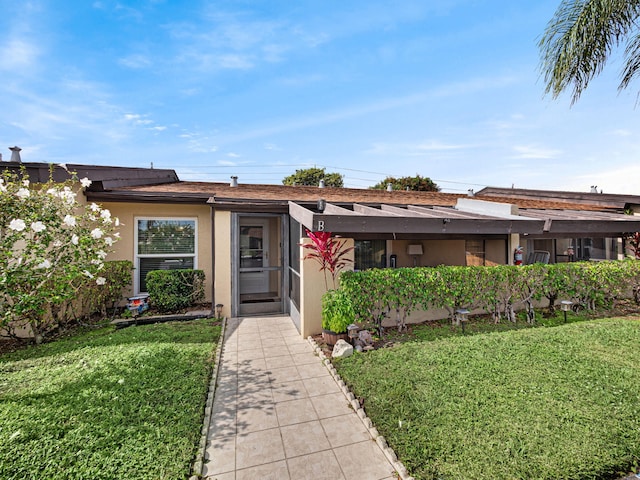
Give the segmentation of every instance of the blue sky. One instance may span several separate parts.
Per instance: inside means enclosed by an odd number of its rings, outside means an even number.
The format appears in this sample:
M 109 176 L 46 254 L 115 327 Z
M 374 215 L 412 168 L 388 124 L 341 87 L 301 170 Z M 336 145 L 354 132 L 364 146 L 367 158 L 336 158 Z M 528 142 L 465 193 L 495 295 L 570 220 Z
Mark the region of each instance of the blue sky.
M 607 193 L 640 194 L 638 82 L 622 93 L 617 92 L 620 63 L 615 57 L 573 107 L 567 94 L 556 101 L 544 96 L 537 42 L 560 0 L 316 1 L 307 0 L 205 1 L 140 0 L 136 1 L 0 0 L 3 23 L 0 39 L 0 151 L 7 160 L 10 146 L 21 145 L 23 161 L 174 168 L 183 180 L 227 181 L 232 174 L 249 183 L 277 183 L 297 169 L 316 166 L 344 174 L 345 186 L 367 188 L 389 175 L 402 176 L 419 174 L 432 178 L 444 191 L 459 192 L 490 186 L 588 191 L 592 184 Z

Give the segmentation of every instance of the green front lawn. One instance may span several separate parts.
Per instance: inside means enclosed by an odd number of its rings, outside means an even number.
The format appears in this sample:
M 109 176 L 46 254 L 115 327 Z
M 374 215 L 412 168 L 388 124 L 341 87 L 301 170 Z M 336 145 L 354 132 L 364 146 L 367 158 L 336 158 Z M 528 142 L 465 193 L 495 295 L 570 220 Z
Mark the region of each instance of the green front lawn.
M 212 360 L 221 329 L 211 319 L 130 327 L 118 331 L 111 327 L 0 356 L 0 478 L 7 480 L 43 479 L 60 480 L 187 479 L 199 439 Z
M 640 465 L 640 362 L 637 355 L 640 342 L 640 320 L 627 318 L 574 323 L 552 328 L 541 328 L 414 342 L 351 357 L 337 362 L 337 369 L 356 395 L 364 397 L 367 412 L 415 479 L 615 479 Z

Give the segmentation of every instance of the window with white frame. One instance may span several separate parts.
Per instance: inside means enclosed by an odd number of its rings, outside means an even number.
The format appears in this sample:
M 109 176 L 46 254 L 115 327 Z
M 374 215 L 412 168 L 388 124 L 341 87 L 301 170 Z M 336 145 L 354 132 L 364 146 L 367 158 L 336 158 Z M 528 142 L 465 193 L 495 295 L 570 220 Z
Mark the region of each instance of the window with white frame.
M 139 293 L 147 291 L 146 282 L 146 276 L 149 271 L 171 269 L 190 269 L 197 268 L 197 259 L 196 255 L 197 247 L 197 223 L 195 218 L 136 218 L 135 241 L 135 262 L 136 266 L 135 285 L 135 291 Z

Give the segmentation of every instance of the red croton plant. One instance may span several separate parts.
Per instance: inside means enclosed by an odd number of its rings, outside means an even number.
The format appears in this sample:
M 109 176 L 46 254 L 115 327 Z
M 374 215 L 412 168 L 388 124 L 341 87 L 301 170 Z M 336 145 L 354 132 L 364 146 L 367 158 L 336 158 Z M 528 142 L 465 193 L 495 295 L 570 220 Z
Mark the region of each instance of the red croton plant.
M 634 255 L 636 259 L 640 259 L 640 232 L 634 232 L 636 233 L 631 233 L 627 235 L 627 241 L 629 245 L 629 248 Z
M 325 286 L 328 290 L 327 271 L 331 275 L 333 286 L 335 289 L 337 277 L 341 269 L 354 262 L 346 255 L 354 249 L 354 247 L 346 247 L 346 240 L 338 240 L 337 237 L 333 237 L 331 232 L 321 231 L 313 232 L 307 229 L 306 232 L 312 243 L 302 243 L 301 246 L 309 251 L 303 258 L 316 260 L 320 265 L 320 271 L 324 271 L 325 275 Z

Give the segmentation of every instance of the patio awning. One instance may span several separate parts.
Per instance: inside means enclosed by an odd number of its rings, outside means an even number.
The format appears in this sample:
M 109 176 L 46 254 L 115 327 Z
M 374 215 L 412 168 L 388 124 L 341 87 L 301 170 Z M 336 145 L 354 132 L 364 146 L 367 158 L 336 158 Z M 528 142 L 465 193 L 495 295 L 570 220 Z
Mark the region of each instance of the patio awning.
M 289 212 L 291 217 L 312 231 L 329 231 L 343 236 L 368 234 L 375 235 L 386 234 L 400 237 L 428 235 L 499 235 L 516 234 L 547 237 L 568 236 L 617 236 L 629 232 L 640 231 L 640 217 L 605 212 L 566 210 L 518 210 L 514 205 L 471 200 L 461 202 L 454 207 L 404 205 L 394 206 L 385 204 L 369 205 L 354 203 L 340 206 L 330 203 L 314 205 L 289 202 Z

